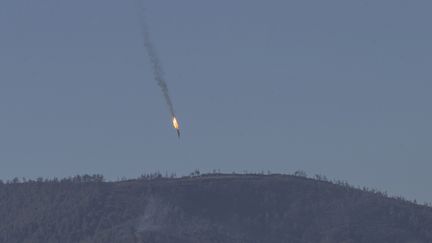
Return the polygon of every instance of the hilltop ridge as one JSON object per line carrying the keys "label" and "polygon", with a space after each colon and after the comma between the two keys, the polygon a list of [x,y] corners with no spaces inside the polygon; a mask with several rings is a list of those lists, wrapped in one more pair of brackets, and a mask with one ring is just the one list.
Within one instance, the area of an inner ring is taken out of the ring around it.
{"label": "hilltop ridge", "polygon": [[300,174],[294,175],[222,174],[215,173],[178,178],[169,178],[158,175],[148,175],[137,179],[114,182],[105,182],[101,176],[80,176],[64,179],[28,181],[20,183],[16,181],[0,184],[0,242],[88,243],[93,242],[115,243],[168,242],[201,242],[267,242],[405,242],[432,242],[432,208],[415,204],[399,198],[391,198],[382,193],[354,188],[344,183],[333,183],[319,177],[315,179],[306,178]]}

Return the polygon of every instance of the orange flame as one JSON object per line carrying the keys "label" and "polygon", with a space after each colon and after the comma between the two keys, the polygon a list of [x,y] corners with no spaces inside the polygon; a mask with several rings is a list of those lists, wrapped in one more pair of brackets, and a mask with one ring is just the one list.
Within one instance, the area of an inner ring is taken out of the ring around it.
{"label": "orange flame", "polygon": [[177,130],[179,130],[179,124],[176,118],[177,117],[173,117],[172,121],[173,127]]}

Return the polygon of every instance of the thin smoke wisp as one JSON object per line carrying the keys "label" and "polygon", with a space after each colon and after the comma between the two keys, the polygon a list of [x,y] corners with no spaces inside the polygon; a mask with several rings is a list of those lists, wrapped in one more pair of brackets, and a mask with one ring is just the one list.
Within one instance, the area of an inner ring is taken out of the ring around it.
{"label": "thin smoke wisp", "polygon": [[147,22],[144,8],[140,7],[139,11],[143,36],[144,38],[144,45],[152,66],[153,72],[154,77],[161,89],[165,100],[168,106],[171,117],[175,117],[175,113],[173,104],[169,94],[168,86],[164,78],[163,72],[162,68],[161,63],[151,39]]}

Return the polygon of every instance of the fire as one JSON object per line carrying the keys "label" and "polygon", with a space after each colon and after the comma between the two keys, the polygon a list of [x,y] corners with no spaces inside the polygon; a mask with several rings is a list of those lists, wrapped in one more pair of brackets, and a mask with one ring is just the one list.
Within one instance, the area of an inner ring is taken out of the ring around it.
{"label": "fire", "polygon": [[179,130],[179,124],[176,118],[177,117],[173,117],[172,121],[173,127],[177,130]]}

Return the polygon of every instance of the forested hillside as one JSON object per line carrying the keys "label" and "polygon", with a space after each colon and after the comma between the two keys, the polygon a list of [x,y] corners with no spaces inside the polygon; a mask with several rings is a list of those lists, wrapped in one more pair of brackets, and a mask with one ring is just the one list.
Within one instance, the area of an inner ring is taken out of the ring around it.
{"label": "forested hillside", "polygon": [[201,243],[211,242],[246,243],[261,242],[265,243],[302,242],[432,242],[432,208],[415,204],[401,199],[388,198],[381,193],[353,188],[343,184],[337,184],[318,179],[310,179],[299,176],[281,175],[251,175],[211,174],[180,178],[164,178],[160,176],[149,176],[138,179],[115,182],[105,182],[101,176],[81,176],[60,180],[14,181],[0,184],[0,242],[11,243],[130,243],[146,242],[165,243],[171,242],[180,243],[184,242]]}

